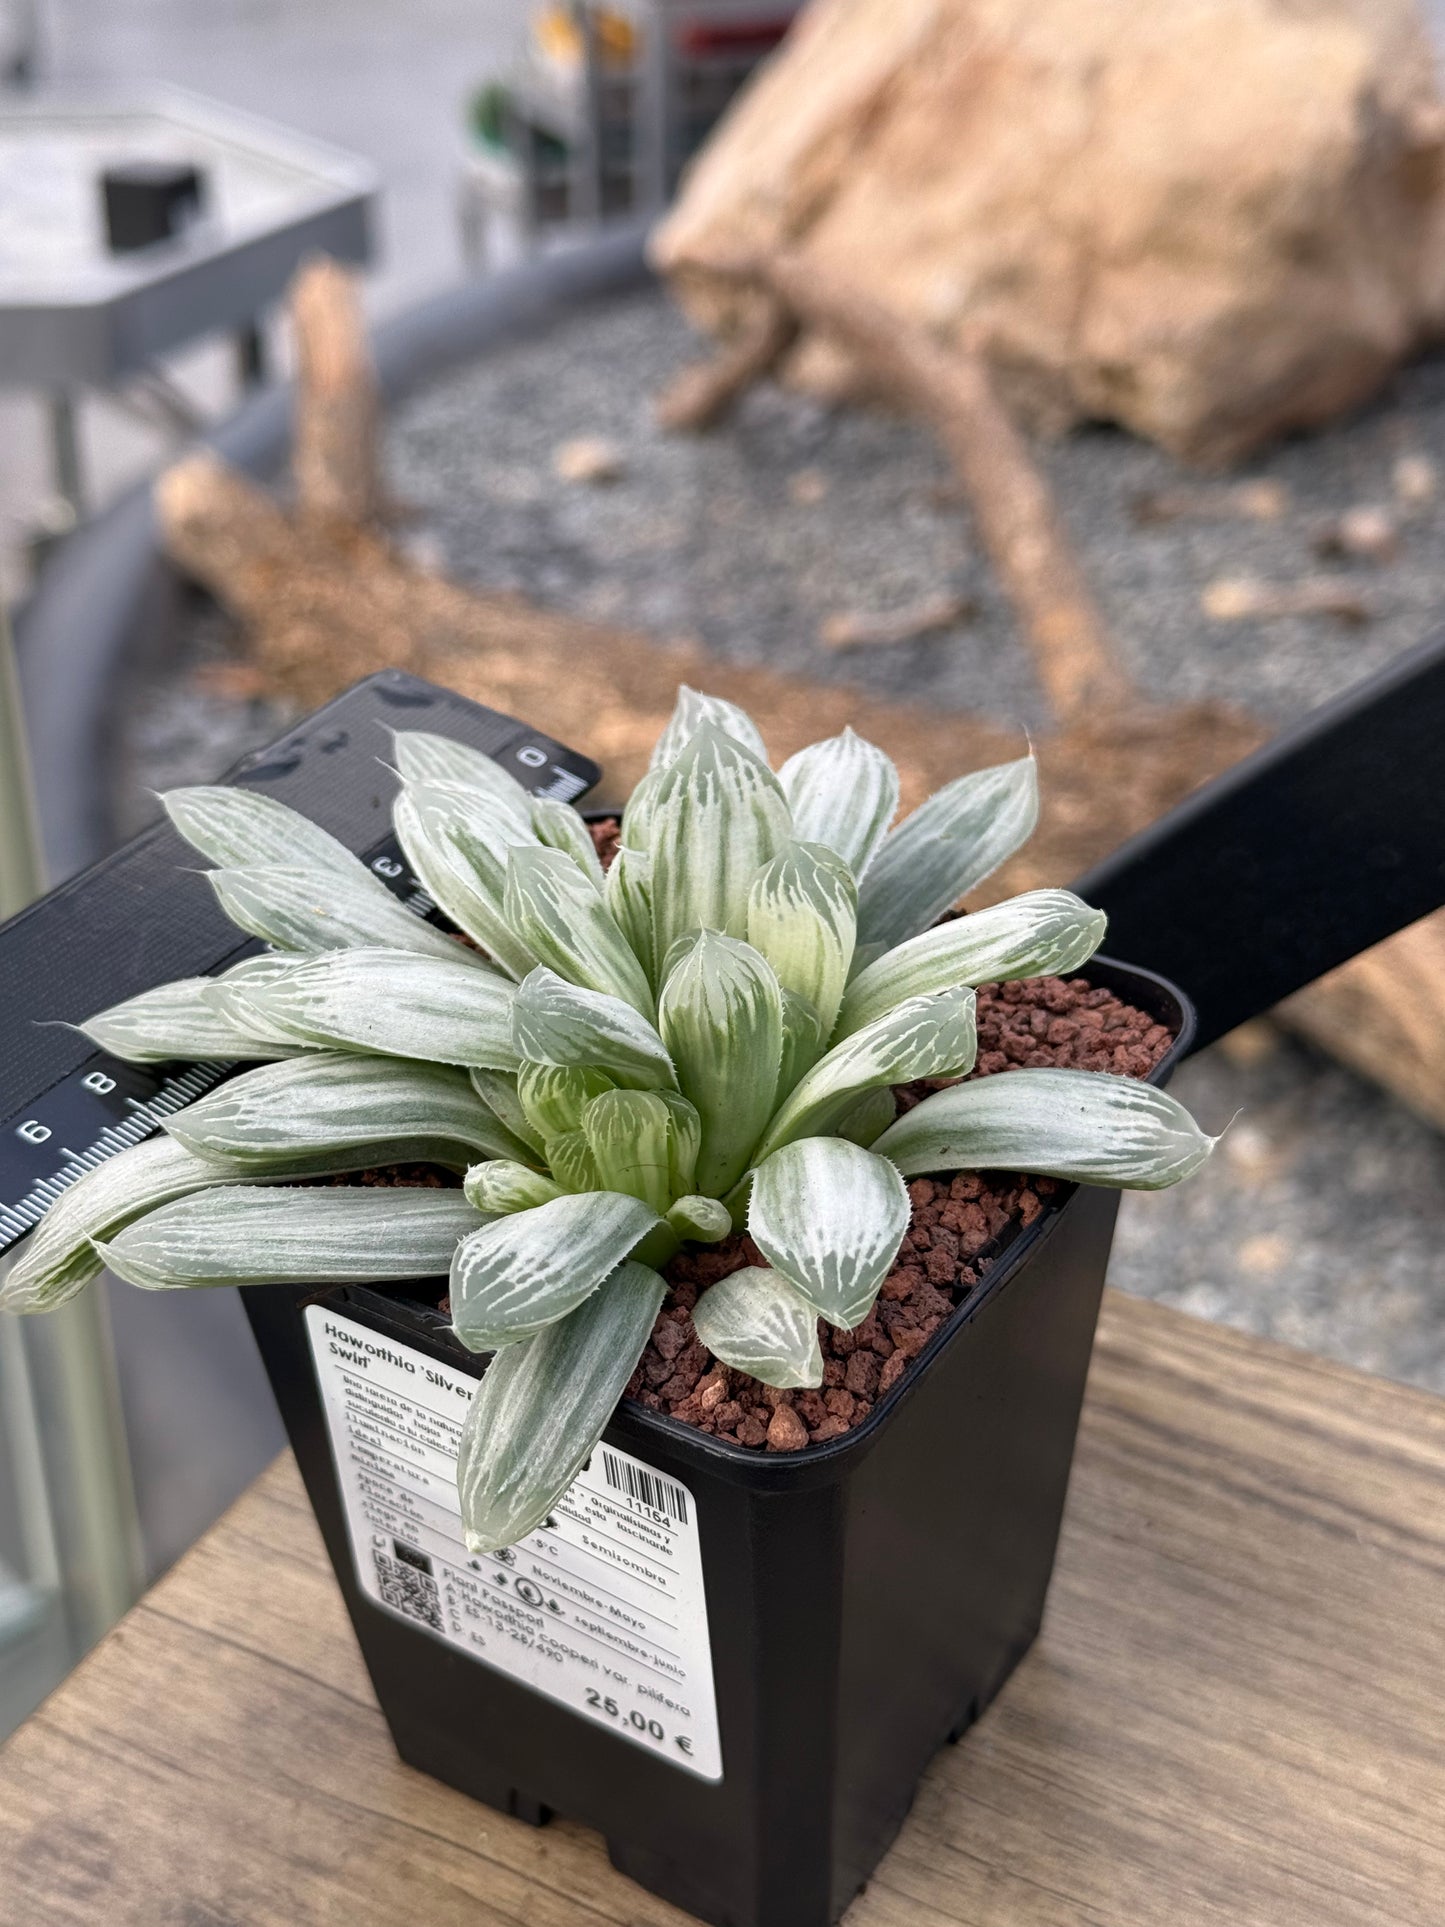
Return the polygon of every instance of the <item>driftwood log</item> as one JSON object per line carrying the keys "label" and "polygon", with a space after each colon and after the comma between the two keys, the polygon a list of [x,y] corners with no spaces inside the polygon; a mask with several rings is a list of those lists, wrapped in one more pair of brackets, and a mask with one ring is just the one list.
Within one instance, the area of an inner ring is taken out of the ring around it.
{"label": "driftwood log", "polygon": [[290,295],[298,365],[297,378],[304,405],[297,410],[292,463],[297,508],[303,515],[345,524],[368,524],[380,509],[378,446],[379,398],[356,278],[333,260],[322,258],[306,265],[297,276]]}
{"label": "driftwood log", "polygon": [[738,339],[714,360],[684,370],[657,404],[663,426],[696,430],[712,426],[751,384],[772,370],[805,326],[840,340],[867,371],[870,382],[931,427],[943,444],[972,507],[979,534],[1017,614],[1051,708],[1060,720],[1138,700],[1118,665],[1101,615],[1058,513],[1049,488],[998,396],[982,355],[940,347],[921,327],[904,321],[840,277],[781,254],[760,262],[736,263],[726,271],[758,289],[753,317]]}
{"label": "driftwood log", "polygon": [[[538,607],[520,596],[474,592],[414,564],[377,525],[374,390],[357,323],[354,289],[340,272],[313,273],[292,308],[300,337],[295,508],[290,511],[210,456],[189,457],[158,480],[155,499],[164,539],[173,560],[239,618],[266,685],[308,707],[367,673],[392,665],[430,676],[590,750],[607,766],[604,794],[619,798],[640,777],[680,680],[699,681],[753,711],[778,757],[850,724],[883,746],[899,763],[905,808],[964,769],[1018,754],[1019,736],[975,717],[871,699],[853,690],[736,664]],[[1083,691],[1110,683],[1060,671],[1048,685],[1061,709],[1061,724],[1036,745],[1046,806],[1038,835],[979,893],[978,902],[1067,880],[1260,743],[1263,727],[1223,704],[1201,703],[1163,709],[1080,699]],[[1445,919],[1432,919],[1326,979],[1286,1007],[1287,1019],[1445,1125]],[[760,336],[750,358],[754,370],[765,364]]]}

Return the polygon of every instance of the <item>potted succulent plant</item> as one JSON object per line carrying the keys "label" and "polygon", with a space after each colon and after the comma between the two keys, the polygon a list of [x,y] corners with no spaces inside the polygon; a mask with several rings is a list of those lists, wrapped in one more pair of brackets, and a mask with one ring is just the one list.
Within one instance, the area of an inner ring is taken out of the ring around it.
{"label": "potted succulent plant", "polygon": [[1158,1083],[1187,1042],[1188,1006],[1161,980],[1094,959],[1105,919],[1065,890],[1040,890],[961,918],[947,914],[1030,834],[1038,808],[1032,759],[962,776],[893,828],[899,779],[887,756],[849,731],[770,770],[757,729],[735,706],[684,689],[647,774],[610,830],[528,793],[479,751],[435,734],[397,735],[395,833],[449,931],[410,913],[332,836],[269,798],[221,786],[165,799],[229,916],[267,948],[219,975],[162,986],[92,1018],[87,1034],[117,1057],[254,1063],[59,1198],[7,1279],[9,1309],[46,1310],[108,1268],[144,1289],[240,1284],[397,1746],[412,1763],[534,1821],[557,1809],[602,1828],[617,1864],[718,1924],[822,1927],[840,1914],[899,1824],[930,1751],[981,1712],[1039,1628],[1119,1186],[1160,1188],[1197,1169],[1211,1142]]}

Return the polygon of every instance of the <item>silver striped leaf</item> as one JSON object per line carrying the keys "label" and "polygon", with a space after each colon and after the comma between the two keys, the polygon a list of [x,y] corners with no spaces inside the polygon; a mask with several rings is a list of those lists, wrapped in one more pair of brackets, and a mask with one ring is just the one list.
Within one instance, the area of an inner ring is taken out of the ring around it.
{"label": "silver striped leaf", "polygon": [[929,928],[941,915],[987,877],[1031,836],[1038,817],[1038,787],[1035,760],[1031,757],[965,775],[936,792],[886,837],[860,887],[858,943],[897,945]]}
{"label": "silver striped leaf", "polygon": [[701,1115],[702,1141],[693,1188],[705,1195],[723,1196],[742,1174],[774,1108],[783,1047],[783,998],[772,967],[747,943],[706,931],[687,949],[666,980],[659,1002],[659,1026],[677,1072],[680,1088]]}
{"label": "silver striped leaf", "polygon": [[633,789],[623,810],[620,828],[620,846],[644,854],[650,853],[651,828],[654,807],[664,771],[660,768],[647,771]]}
{"label": "silver striped leaf", "polygon": [[244,985],[245,1000],[273,1027],[312,1047],[349,1049],[439,1063],[515,1071],[520,1063],[512,1042],[512,1012],[516,991],[504,979],[447,961],[415,957],[389,949],[355,949],[307,959],[283,974]]}
{"label": "silver striped leaf", "polygon": [[614,1079],[603,1071],[589,1067],[559,1066],[536,1062],[524,1062],[517,1075],[518,1096],[526,1116],[544,1142],[564,1133],[580,1130],[585,1109],[593,1098],[617,1087]]}
{"label": "silver striped leaf", "polygon": [[537,1207],[562,1195],[562,1188],[550,1177],[520,1162],[498,1158],[474,1165],[467,1171],[463,1187],[464,1195],[476,1208],[492,1217],[507,1215]]}
{"label": "silver striped leaf", "polygon": [[1164,1188],[1192,1175],[1207,1159],[1216,1141],[1203,1132],[1181,1104],[1153,1085],[1106,1073],[1041,1068],[1016,1070],[952,1087],[924,1100],[875,1140],[874,1153],[891,1160],[906,1177],[941,1171],[1002,1169],[1095,1185],[1151,1190]]}
{"label": "silver striped leaf", "polygon": [[273,798],[242,786],[200,785],[163,792],[160,800],[174,826],[186,841],[221,868],[274,867],[332,872],[374,889],[385,890],[357,855],[317,824]]}
{"label": "silver striped leaf", "polygon": [[977,1046],[974,991],[959,989],[911,999],[833,1048],[807,1073],[776,1113],[754,1155],[756,1163],[796,1139],[832,1134],[863,1092],[927,1077],[961,1074],[973,1066]]}
{"label": "silver striped leaf", "polygon": [[73,1297],[104,1268],[92,1241],[108,1239],[140,1215],[194,1191],[225,1182],[241,1182],[252,1175],[243,1169],[223,1175],[215,1163],[199,1158],[168,1137],[162,1135],[115,1154],[61,1193],[21,1248],[9,1271],[0,1278],[0,1310],[31,1312],[51,1310]]}
{"label": "silver striped leaf", "polygon": [[765,1267],[745,1267],[718,1281],[700,1296],[692,1317],[699,1341],[721,1362],[773,1386],[786,1389],[818,1387],[823,1382],[823,1361],[818,1336],[818,1314],[802,1293],[779,1272]]}
{"label": "silver striped leaf", "polygon": [[891,1162],[837,1136],[796,1140],[759,1163],[754,1173],[748,1215],[748,1232],[767,1260],[805,1296],[814,1311],[838,1328],[853,1329],[866,1317],[896,1257],[912,1212],[903,1178]]}
{"label": "silver striped leaf", "polygon": [[857,888],[849,869],[833,851],[820,844],[793,842],[756,873],[750,888],[746,924],[747,941],[769,961],[783,987],[806,999],[816,1013],[824,1040],[831,1034],[847,980],[853,950],[857,913]]}
{"label": "silver striped leaf", "polygon": [[654,747],[649,764],[650,771],[663,770],[672,764],[702,728],[709,727],[739,743],[766,766],[768,759],[765,743],[754,722],[738,705],[684,685],[679,687],[672,715]]}
{"label": "silver striped leaf", "polygon": [[203,999],[229,1023],[268,1044],[278,1046],[278,1056],[310,1048],[266,1017],[253,1000],[251,993],[262,986],[285,981],[305,960],[292,955],[269,953],[245,959],[206,983],[200,993]]}
{"label": "silver striped leaf", "polygon": [[773,1103],[774,1110],[820,1058],[826,1042],[824,1028],[810,1000],[786,989],[783,993],[783,1047],[777,1087]]}
{"label": "silver striped leaf", "polygon": [[112,1056],[140,1064],[182,1059],[209,1062],[270,1060],[288,1057],[303,1046],[259,1038],[241,1025],[235,1016],[215,1007],[209,996],[216,980],[204,977],[182,979],[142,993],[94,1015],[77,1028]]}
{"label": "silver striped leaf", "polygon": [[532,827],[534,801],[530,793],[493,758],[469,746],[432,732],[404,731],[393,733],[393,749],[397,770],[406,784],[451,784],[477,792],[508,813],[523,830]]}
{"label": "silver striped leaf", "polygon": [[727,1237],[733,1229],[732,1213],[722,1201],[698,1194],[689,1194],[677,1198],[667,1213],[667,1222],[680,1240],[704,1243],[716,1243]]}
{"label": "silver striped leaf", "polygon": [[665,1215],[677,1197],[692,1191],[701,1131],[697,1110],[677,1094],[618,1090],[602,1094],[587,1104],[582,1127],[604,1190],[620,1192],[644,1200],[658,1215]]}
{"label": "silver striped leaf", "polygon": [[754,875],[792,840],[791,817],[777,780],[757,756],[711,725],[703,725],[667,769],[659,786],[651,823],[652,893],[655,954],[664,960],[673,941],[699,929],[743,937],[746,930],[749,893]]}
{"label": "silver striped leaf", "polygon": [[313,1051],[303,1059],[267,1066],[228,1081],[167,1120],[166,1133],[196,1155],[264,1170],[303,1157],[355,1152],[367,1165],[429,1160],[460,1169],[481,1155],[510,1158],[517,1144],[473,1090],[464,1074],[440,1064]]}
{"label": "silver striped leaf", "polygon": [[403,791],[393,805],[393,826],[407,858],[427,892],[454,924],[476,943],[497,966],[516,981],[525,975],[535,961],[507,923],[501,906],[505,880],[504,857],[490,858],[480,867],[467,857],[451,832],[458,813],[431,806],[424,813],[411,792]]}
{"label": "silver striped leaf", "polygon": [[897,1116],[897,1102],[891,1087],[880,1086],[866,1092],[851,1105],[834,1127],[837,1135],[865,1148],[871,1148],[875,1141]]}
{"label": "silver striped leaf", "polygon": [[519,1541],[545,1521],[597,1444],[646,1345],[667,1287],[657,1272],[630,1260],[619,1267],[599,1290],[570,1315],[526,1341],[506,1348],[491,1361],[474,1399],[461,1435],[458,1473],[464,1538],[473,1554],[493,1553]]}
{"label": "silver striped leaf", "polygon": [[580,1127],[547,1139],[545,1150],[548,1169],[564,1191],[570,1193],[596,1192],[603,1188],[601,1177],[584,1131]]}
{"label": "silver striped leaf", "polygon": [[603,899],[650,982],[657,983],[651,888],[651,859],[647,852],[627,847],[619,847],[607,872]]}
{"label": "silver striped leaf", "polygon": [[675,1082],[672,1064],[660,1035],[634,1007],[618,998],[570,984],[548,968],[538,967],[519,985],[513,1010],[513,1040],[519,1060],[584,1069],[602,1069],[619,1085],[643,1089],[671,1087]]}
{"label": "silver striped leaf", "polygon": [[471,1067],[468,1073],[473,1089],[494,1114],[502,1127],[520,1148],[510,1154],[524,1162],[535,1161],[533,1154],[540,1158],[544,1143],[544,1134],[533,1125],[520,1099],[517,1076],[483,1067]]}
{"label": "silver striped leaf", "polygon": [[458,1339],[472,1351],[490,1350],[519,1342],[575,1310],[659,1222],[659,1214],[638,1198],[603,1191],[565,1196],[487,1224],[467,1238],[452,1258],[450,1287],[453,1322]]}
{"label": "silver striped leaf", "polygon": [[887,952],[857,975],[848,987],[838,1019],[837,1037],[846,1037],[909,997],[951,987],[1066,974],[1079,968],[1099,948],[1108,922],[1105,916],[1065,889],[1046,889],[1029,892],[931,929]]}
{"label": "silver striped leaf", "polygon": [[244,1284],[348,1284],[444,1274],[459,1244],[482,1225],[481,1215],[458,1192],[429,1188],[350,1188],[294,1189],[241,1186],[197,1193],[146,1215],[96,1247],[110,1271],[143,1289],[175,1289]]}
{"label": "silver striped leaf", "polygon": [[509,851],[504,906],[506,920],[537,960],[573,984],[626,1001],[652,1022],[656,1008],[648,977],[596,887],[565,852],[541,847]]}
{"label": "silver striped leaf", "polygon": [[475,970],[481,961],[454,940],[407,909],[373,878],[359,885],[343,874],[291,868],[258,867],[241,869],[218,869],[205,873],[226,915],[240,928],[285,952],[313,954],[366,946],[408,951],[417,955],[463,961]]}
{"label": "silver striped leaf", "polygon": [[798,839],[824,845],[835,851],[859,880],[864,876],[898,808],[899,780],[896,766],[882,750],[846,727],[841,734],[800,750],[780,767],[779,780],[790,806]]}
{"label": "silver striped leaf", "polygon": [[538,798],[533,800],[532,811],[533,828],[544,846],[567,853],[599,892],[604,887],[604,872],[589,826],[574,807],[549,798]]}

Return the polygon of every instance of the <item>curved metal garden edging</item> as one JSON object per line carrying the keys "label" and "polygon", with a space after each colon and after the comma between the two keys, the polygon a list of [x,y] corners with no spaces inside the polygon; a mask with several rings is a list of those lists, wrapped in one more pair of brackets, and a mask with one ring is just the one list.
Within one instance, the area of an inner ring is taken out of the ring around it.
{"label": "curved metal garden edging", "polygon": [[[115,714],[129,669],[165,616],[170,572],[161,550],[149,480],[69,538],[54,556],[16,622],[17,651],[49,877],[57,882],[106,853],[116,841],[113,796]],[[554,256],[447,290],[378,325],[373,343],[382,395],[391,403],[445,369],[559,322],[582,303],[630,291],[648,283],[644,228],[630,227]],[[291,438],[292,388],[289,383],[266,389],[200,443],[253,477],[272,476],[286,460]]]}

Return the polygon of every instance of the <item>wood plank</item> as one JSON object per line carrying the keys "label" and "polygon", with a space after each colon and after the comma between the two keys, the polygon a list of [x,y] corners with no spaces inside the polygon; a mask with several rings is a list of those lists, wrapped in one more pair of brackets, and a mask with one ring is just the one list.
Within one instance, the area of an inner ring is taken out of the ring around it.
{"label": "wood plank", "polygon": [[[1445,1516],[1445,1402],[1111,1294],[1101,1329],[1057,1578],[1043,1640],[978,1729],[931,1767],[904,1833],[847,1919],[855,1927],[1437,1927],[1445,1884]],[[0,1752],[0,1923],[14,1927],[392,1927],[682,1927],[684,1917],[616,1875],[595,1835],[563,1822],[537,1832],[480,1807],[398,1764],[389,1746],[290,1457],[280,1460]]]}

